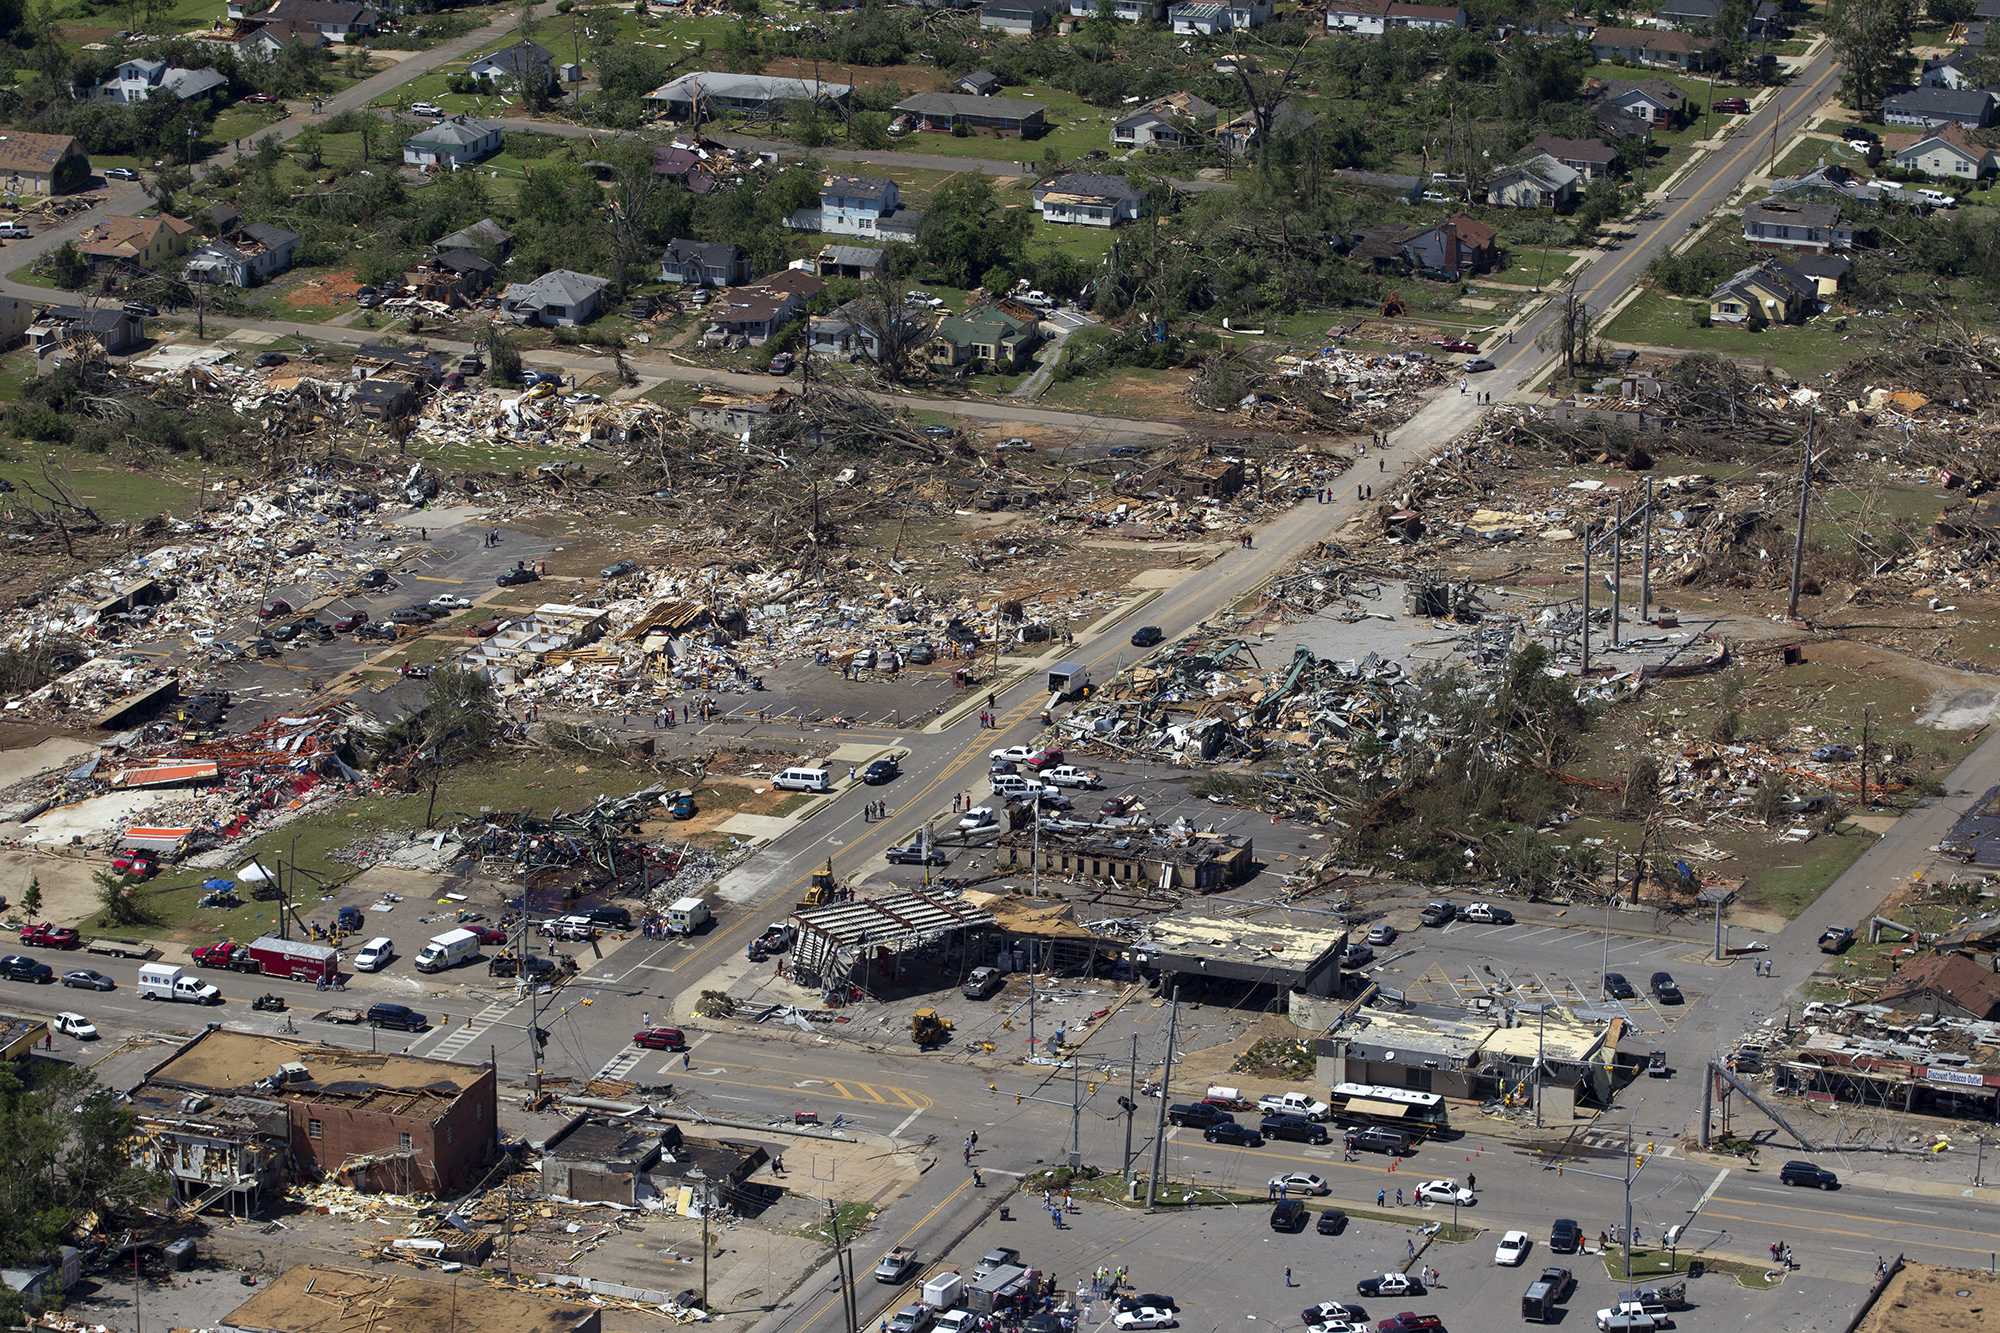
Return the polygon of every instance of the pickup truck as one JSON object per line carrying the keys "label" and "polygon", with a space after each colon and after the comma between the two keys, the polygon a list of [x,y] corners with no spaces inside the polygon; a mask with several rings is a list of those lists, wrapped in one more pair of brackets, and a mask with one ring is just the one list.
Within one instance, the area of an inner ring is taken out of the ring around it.
{"label": "pickup truck", "polygon": [[216,968],[254,973],[259,971],[259,965],[245,946],[227,940],[197,947],[190,952],[196,966],[203,968]]}
{"label": "pickup truck", "polygon": [[20,943],[27,946],[63,949],[77,948],[82,942],[77,931],[72,928],[59,926],[46,922],[22,926],[19,933]]}
{"label": "pickup truck", "polygon": [[897,1246],[886,1253],[874,1269],[873,1277],[879,1282],[896,1284],[904,1281],[917,1270],[918,1262],[914,1251],[911,1247]]}
{"label": "pickup truck", "polygon": [[1851,928],[1835,926],[1824,930],[1818,938],[1818,947],[1821,952],[1829,954],[1839,954],[1851,945],[1855,937],[1855,932]]}
{"label": "pickup truck", "polygon": [[1257,1109],[1267,1114],[1276,1113],[1288,1113],[1300,1115],[1315,1121],[1323,1121],[1331,1116],[1331,1107],[1300,1092],[1288,1092],[1280,1094],[1268,1094],[1257,1101]]}
{"label": "pickup truck", "polygon": [[1671,1327],[1672,1321],[1663,1314],[1656,1314],[1637,1301],[1622,1301],[1596,1312],[1595,1327],[1601,1331],[1652,1330]]}

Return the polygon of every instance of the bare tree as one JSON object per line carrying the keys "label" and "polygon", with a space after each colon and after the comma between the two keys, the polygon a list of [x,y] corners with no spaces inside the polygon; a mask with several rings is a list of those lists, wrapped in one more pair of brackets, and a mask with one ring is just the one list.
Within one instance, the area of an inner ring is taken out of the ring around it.
{"label": "bare tree", "polygon": [[1595,359],[1596,317],[1576,291],[1573,278],[1565,287],[1559,319],[1540,337],[1537,345],[1544,350],[1558,351],[1563,359],[1565,373],[1572,373],[1577,366],[1591,364]]}
{"label": "bare tree", "polygon": [[1290,55],[1282,70],[1274,75],[1267,73],[1252,60],[1237,60],[1232,66],[1252,118],[1256,139],[1257,166],[1260,178],[1268,178],[1269,155],[1277,115],[1295,79],[1299,64],[1312,39],[1309,34]]}

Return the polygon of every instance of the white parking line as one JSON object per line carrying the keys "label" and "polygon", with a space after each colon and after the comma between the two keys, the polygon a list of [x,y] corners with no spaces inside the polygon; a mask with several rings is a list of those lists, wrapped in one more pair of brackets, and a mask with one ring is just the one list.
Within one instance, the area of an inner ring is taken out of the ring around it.
{"label": "white parking line", "polygon": [[1521,936],[1521,943],[1545,935],[1560,932],[1567,928],[1561,927],[1543,927],[1541,928],[1534,928]]}

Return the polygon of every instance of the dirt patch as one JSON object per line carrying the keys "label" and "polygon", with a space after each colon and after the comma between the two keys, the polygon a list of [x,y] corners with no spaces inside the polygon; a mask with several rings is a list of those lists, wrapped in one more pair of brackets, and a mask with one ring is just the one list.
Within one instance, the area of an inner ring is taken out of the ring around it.
{"label": "dirt patch", "polygon": [[294,308],[332,308],[352,304],[362,284],[354,274],[348,271],[337,271],[315,276],[298,284],[284,294],[284,303]]}
{"label": "dirt patch", "polygon": [[31,880],[39,881],[42,903],[34,919],[72,926],[80,925],[101,908],[92,876],[101,863],[71,857],[43,855],[17,851],[0,851],[0,882],[9,886],[7,896],[16,910]]}
{"label": "dirt patch", "polygon": [[1892,1277],[1881,1297],[1857,1327],[1857,1333],[1893,1333],[1907,1329],[1922,1329],[1929,1333],[1955,1333],[1992,1328],[1995,1307],[2000,1304],[2000,1278],[1970,1269],[1949,1269],[1910,1263]]}
{"label": "dirt patch", "polygon": [[797,58],[779,58],[765,61],[762,72],[767,75],[810,79],[816,77],[826,81],[846,83],[858,87],[898,86],[912,92],[935,91],[945,87],[949,76],[936,68],[901,65],[874,67],[847,65],[819,62],[816,73],[813,60]]}

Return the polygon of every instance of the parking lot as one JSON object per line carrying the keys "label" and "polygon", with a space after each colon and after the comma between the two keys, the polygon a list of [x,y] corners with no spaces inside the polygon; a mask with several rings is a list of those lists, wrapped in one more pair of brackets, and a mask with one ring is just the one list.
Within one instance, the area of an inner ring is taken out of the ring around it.
{"label": "parking lot", "polygon": [[[1500,1267],[1493,1262],[1498,1233],[1488,1231],[1455,1245],[1423,1237],[1419,1226],[1353,1217],[1340,1235],[1321,1235],[1311,1224],[1301,1234],[1274,1234],[1269,1225],[1271,1207],[1264,1202],[1149,1213],[1085,1203],[1057,1230],[1034,1194],[1015,1197],[1009,1221],[990,1219],[944,1256],[921,1255],[930,1270],[970,1272],[980,1255],[1001,1244],[1019,1249],[1025,1261],[1054,1275],[1059,1291],[1069,1295],[1100,1266],[1130,1268],[1126,1294],[1157,1291],[1178,1301],[1182,1328],[1208,1330],[1226,1326],[1303,1330],[1303,1310],[1324,1300],[1360,1304],[1373,1321],[1407,1310],[1433,1314],[1458,1333],[1527,1326],[1520,1317],[1520,1297],[1543,1266],[1554,1262],[1573,1271],[1578,1286],[1557,1326],[1590,1328],[1593,1312],[1613,1300],[1619,1288],[1593,1254],[1548,1255],[1545,1228],[1538,1233],[1522,1267]],[[1730,1276],[1712,1273],[1688,1284],[1689,1309],[1675,1316],[1678,1328],[1773,1327],[1804,1333],[1841,1329],[1858,1301],[1863,1272],[1854,1286],[1796,1277],[1784,1287],[1761,1293],[1743,1289]],[[1442,1287],[1421,1295],[1368,1299],[1355,1292],[1360,1278],[1426,1264],[1442,1272]],[[1111,1305],[1097,1301],[1077,1326],[1093,1330],[1109,1325]]]}

